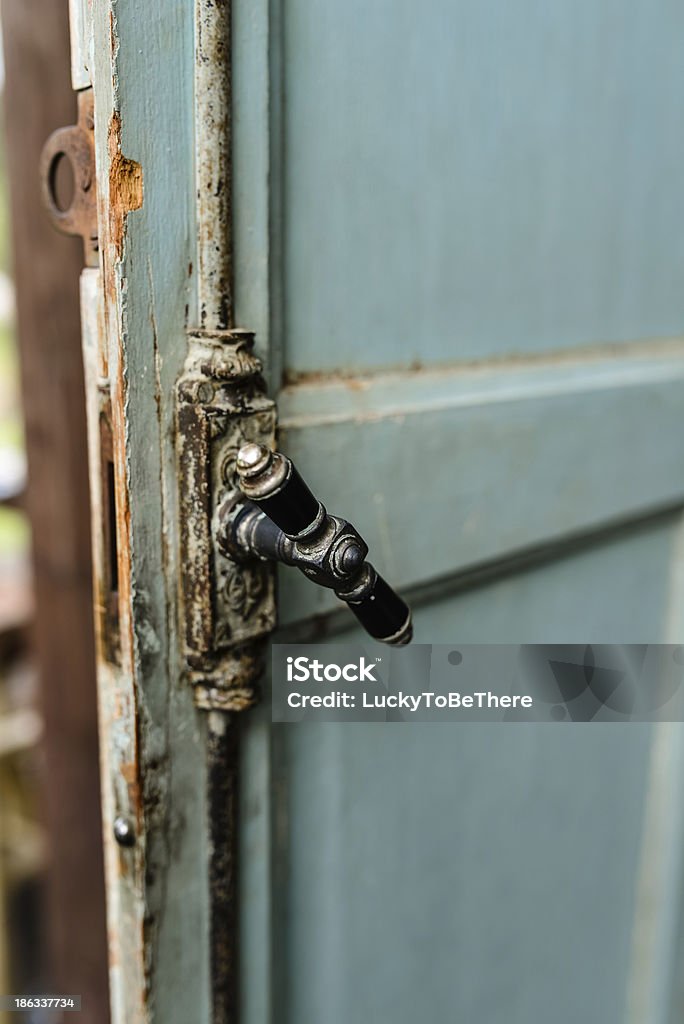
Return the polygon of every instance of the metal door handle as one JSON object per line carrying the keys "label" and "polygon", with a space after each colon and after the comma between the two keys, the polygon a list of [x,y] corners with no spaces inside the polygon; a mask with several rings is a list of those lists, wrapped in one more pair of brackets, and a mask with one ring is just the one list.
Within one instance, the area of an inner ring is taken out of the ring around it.
{"label": "metal door handle", "polygon": [[243,496],[232,501],[220,511],[219,543],[232,558],[241,559],[252,557],[279,562],[299,568],[313,582],[333,590],[350,608],[366,631],[377,640],[394,645],[408,644],[412,636],[411,612],[406,604],[366,560],[368,547],[356,529],[346,520],[329,514],[303,480],[290,459],[259,444],[247,443],[240,449],[237,459],[238,483]]}

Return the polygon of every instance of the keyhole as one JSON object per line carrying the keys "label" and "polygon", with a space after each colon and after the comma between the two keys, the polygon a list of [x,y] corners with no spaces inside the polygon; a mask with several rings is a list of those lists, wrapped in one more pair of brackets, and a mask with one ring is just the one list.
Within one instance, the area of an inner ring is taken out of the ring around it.
{"label": "keyhole", "polygon": [[71,208],[75,193],[75,179],[71,161],[64,152],[55,155],[50,168],[49,185],[53,201],[59,212],[64,213]]}

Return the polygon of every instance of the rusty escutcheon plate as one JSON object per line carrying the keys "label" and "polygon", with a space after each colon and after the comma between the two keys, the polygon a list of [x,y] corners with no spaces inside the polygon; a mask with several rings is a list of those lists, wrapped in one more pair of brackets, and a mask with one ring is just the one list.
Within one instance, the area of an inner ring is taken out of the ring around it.
{"label": "rusty escutcheon plate", "polygon": [[[76,125],[58,129],[51,134],[44,145],[40,161],[40,176],[43,201],[55,227],[65,234],[82,236],[84,245],[84,258],[86,266],[98,266],[97,200],[94,136],[94,109],[92,89],[85,89],[78,94],[78,120]],[[68,160],[72,169],[74,185],[73,197],[68,208],[64,209],[60,207],[56,193],[57,169],[62,158]]]}

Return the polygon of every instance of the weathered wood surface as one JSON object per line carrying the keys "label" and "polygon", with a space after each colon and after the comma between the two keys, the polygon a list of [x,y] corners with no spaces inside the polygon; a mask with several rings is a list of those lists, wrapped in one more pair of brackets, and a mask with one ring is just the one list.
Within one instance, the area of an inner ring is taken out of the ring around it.
{"label": "weathered wood surface", "polygon": [[2,16],[6,68],[5,109],[13,223],[13,238],[29,479],[27,502],[33,533],[36,600],[35,645],[42,681],[42,707],[45,718],[45,811],[51,844],[50,898],[51,944],[55,986],[66,992],[81,992],[89,1019],[100,1022],[108,1019],[105,916],[102,859],[92,607],[90,534],[83,379],[79,317],[78,279],[82,261],[81,242],[58,235],[49,223],[41,205],[37,167],[43,143],[53,129],[75,122],[76,105],[69,80],[68,3],[51,0],[2,0]]}
{"label": "weathered wood surface", "polygon": [[137,5],[95,0],[92,5],[92,61],[104,317],[104,342],[112,411],[112,448],[116,494],[120,647],[115,662],[101,663],[105,821],[121,814],[133,823],[136,838],[133,848],[116,847],[109,826],[105,830],[111,950],[112,1019],[118,1024],[168,1024],[232,1020],[228,1007],[234,1003],[224,961],[234,965],[232,927],[217,935],[210,900],[230,918],[232,877],[215,867],[225,853],[230,861],[232,736],[225,720],[196,710],[179,643],[178,486],[175,441],[177,383],[188,351],[186,329],[198,327],[194,97],[195,27],[193,4],[167,0]]}
{"label": "weathered wood surface", "polygon": [[[432,0],[417,18],[414,0],[352,0],[337,4],[291,0],[275,5],[283,22],[273,39],[282,49],[282,80],[270,109],[281,122],[284,145],[272,178],[282,190],[282,213],[272,224],[274,245],[282,244],[285,300],[279,325],[289,370],[305,372],[420,365],[575,349],[600,342],[621,343],[679,334],[684,313],[680,268],[684,259],[684,237],[673,227],[684,222],[684,198],[675,169],[684,161],[684,91],[681,76],[682,16],[679,0],[601,0],[574,2]],[[252,105],[238,113],[255,136]]]}
{"label": "weathered wood surface", "polygon": [[[679,427],[684,416],[684,348],[683,344],[624,348],[619,356],[593,356],[556,362],[434,372],[409,372],[358,379],[303,383],[283,390],[279,403],[281,441],[332,510],[340,509],[362,528],[379,568],[399,586],[422,585],[523,550],[562,541],[684,501],[684,438]],[[290,622],[337,607],[334,595],[310,585],[300,574],[281,572],[281,621]]]}
{"label": "weathered wood surface", "polygon": [[[419,596],[415,635],[424,642],[677,641],[682,638],[684,449],[682,445],[682,194],[682,16],[677,0],[522,3],[433,0],[417,17],[411,0],[264,3],[234,3],[234,302],[238,321],[257,330],[278,399],[282,443],[331,510],[347,514],[368,538],[377,567]],[[242,786],[253,813],[242,829],[244,1021],[410,1020],[666,1020],[672,977],[673,902],[682,891],[681,818],[671,804],[681,777],[680,749],[661,757],[663,730],[636,726],[617,735],[580,728],[551,738],[545,731],[385,730],[353,725],[272,730],[264,708],[248,720]],[[335,600],[284,568],[280,586],[281,638],[351,622],[345,610],[328,619]]]}

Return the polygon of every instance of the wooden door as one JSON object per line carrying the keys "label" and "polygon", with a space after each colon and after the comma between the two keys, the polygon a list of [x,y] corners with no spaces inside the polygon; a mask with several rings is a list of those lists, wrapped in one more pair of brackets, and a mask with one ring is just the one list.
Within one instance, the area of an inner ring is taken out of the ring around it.
{"label": "wooden door", "polygon": [[[672,1008],[682,832],[675,797],[682,757],[679,727],[467,727],[270,726],[268,703],[252,708],[251,656],[234,646],[249,640],[250,571],[234,572],[221,591],[208,569],[204,511],[222,478],[202,469],[217,436],[229,449],[238,435],[270,437],[273,409],[251,386],[255,365],[239,326],[255,332],[279,418],[279,441],[325,500],[365,530],[381,570],[413,600],[420,642],[675,642],[683,636],[684,492],[681,191],[684,23],[675,2],[493,2],[258,3],[160,0],[144,5],[74,3],[75,81],[94,87],[101,265],[84,276],[93,474],[100,486],[94,509],[96,572],[100,585],[100,667],[114,1020],[174,1021],[234,1019],[308,1024],[356,1020],[667,1021]],[[280,639],[352,637],[349,620],[326,593],[286,570],[280,578]],[[217,406],[231,388],[248,387],[247,414]],[[257,604],[269,622],[271,585],[261,580]],[[239,782],[242,810],[236,851],[235,802]]]}
{"label": "wooden door", "polygon": [[[684,22],[676,4],[411,2],[315,3],[293,0],[261,14],[234,6],[235,299],[237,320],[254,325],[268,349],[282,445],[329,505],[362,526],[381,570],[413,600],[417,642],[677,642],[683,635],[682,273],[684,202],[679,184],[684,84],[679,58]],[[252,718],[253,750],[243,772],[247,806],[262,807],[261,831],[252,817],[245,823],[243,889],[245,1021],[264,1021],[267,990],[278,1022],[415,1021],[559,1022],[668,1020],[676,961],[674,903],[681,886],[681,815],[667,811],[682,774],[679,726],[569,729],[326,724],[272,727],[270,776],[256,772],[264,739]],[[280,640],[358,638],[330,595],[286,569],[280,574]]]}

